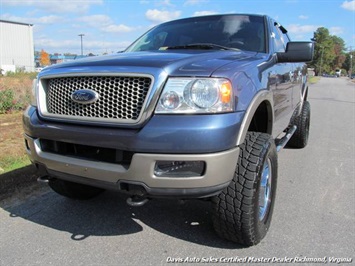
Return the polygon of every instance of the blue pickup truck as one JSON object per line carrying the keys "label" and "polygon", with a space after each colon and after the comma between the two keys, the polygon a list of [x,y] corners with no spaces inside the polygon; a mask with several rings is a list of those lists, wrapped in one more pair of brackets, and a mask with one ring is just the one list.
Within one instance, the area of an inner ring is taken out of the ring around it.
{"label": "blue pickup truck", "polygon": [[310,122],[310,106],[307,100],[307,70],[305,62],[312,60],[313,42],[291,42],[285,28],[268,16],[243,14],[230,14],[196,17],[177,20],[156,26],[143,35],[124,51],[116,54],[89,58],[51,66],[42,70],[34,82],[32,103],[25,112],[23,118],[25,144],[28,155],[39,171],[40,181],[47,182],[54,191],[69,198],[88,199],[107,189],[128,193],[127,203],[132,206],[141,206],[153,198],[210,199],[212,206],[212,218],[215,229],[219,236],[246,246],[254,245],[262,240],[269,228],[275,200],[278,168],[277,152],[286,145],[301,149],[307,145]]}

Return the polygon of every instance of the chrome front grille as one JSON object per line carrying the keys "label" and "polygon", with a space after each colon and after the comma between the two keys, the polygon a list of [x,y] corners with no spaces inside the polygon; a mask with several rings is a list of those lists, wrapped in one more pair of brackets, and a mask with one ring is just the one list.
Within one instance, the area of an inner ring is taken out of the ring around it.
{"label": "chrome front grille", "polygon": [[[59,77],[47,79],[45,92],[46,108],[45,116],[60,117],[91,121],[90,120],[106,122],[122,121],[128,120],[135,121],[139,118],[145,100],[152,83],[152,78],[145,76],[77,76],[71,77]],[[83,104],[75,102],[70,97],[76,90],[88,89],[95,91],[99,95],[99,99],[95,103],[89,104]]]}

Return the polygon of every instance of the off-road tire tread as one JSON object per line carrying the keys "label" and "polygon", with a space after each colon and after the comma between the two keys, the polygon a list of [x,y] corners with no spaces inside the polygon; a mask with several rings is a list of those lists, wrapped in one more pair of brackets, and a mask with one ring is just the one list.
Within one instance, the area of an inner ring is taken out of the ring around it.
{"label": "off-road tire tread", "polygon": [[310,115],[311,109],[310,104],[308,101],[304,101],[300,115],[292,117],[292,124],[297,126],[297,130],[296,131],[287,144],[288,147],[297,148],[305,148],[308,142],[309,132],[309,130],[307,134],[307,132],[310,122]]}
{"label": "off-road tire tread", "polygon": [[[256,189],[255,184],[259,169],[262,165],[259,161],[264,159],[259,157],[267,147],[273,141],[270,135],[264,133],[252,132],[248,132],[245,140],[240,149],[239,160],[236,169],[234,177],[229,186],[225,189],[217,196],[212,199],[213,205],[213,223],[216,231],[219,236],[228,240],[247,246],[251,246],[259,243],[264,236],[256,232],[254,224],[255,218],[255,209],[254,204],[256,195],[255,191]],[[275,145],[273,143],[274,152],[276,153]]]}

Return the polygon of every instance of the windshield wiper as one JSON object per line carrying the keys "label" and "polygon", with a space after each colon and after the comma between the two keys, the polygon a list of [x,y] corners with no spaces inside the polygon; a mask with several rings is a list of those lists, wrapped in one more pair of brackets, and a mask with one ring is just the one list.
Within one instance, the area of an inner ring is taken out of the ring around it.
{"label": "windshield wiper", "polygon": [[211,43],[192,43],[194,44],[190,44],[178,46],[171,46],[166,48],[166,50],[181,49],[211,49],[228,50],[232,50],[239,51],[239,49],[227,47]]}

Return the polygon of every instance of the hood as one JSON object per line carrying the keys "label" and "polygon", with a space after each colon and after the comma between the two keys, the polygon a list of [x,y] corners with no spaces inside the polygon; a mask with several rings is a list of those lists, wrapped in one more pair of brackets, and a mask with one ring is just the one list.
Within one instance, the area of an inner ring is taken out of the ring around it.
{"label": "hood", "polygon": [[68,63],[62,63],[45,68],[40,74],[40,76],[49,74],[69,72],[73,73],[106,72],[129,72],[150,73],[150,70],[155,70],[154,73],[157,69],[164,70],[168,75],[181,76],[211,76],[214,71],[230,63],[239,61],[241,65],[250,63],[257,53],[253,52],[237,51],[226,51],[184,50],[174,51],[169,51],[139,52],[122,53],[111,55],[90,57],[73,61]]}

